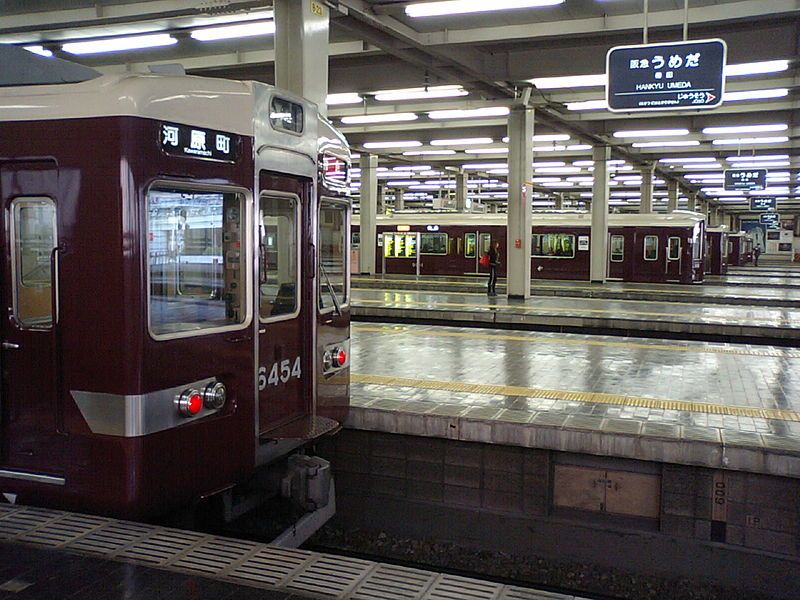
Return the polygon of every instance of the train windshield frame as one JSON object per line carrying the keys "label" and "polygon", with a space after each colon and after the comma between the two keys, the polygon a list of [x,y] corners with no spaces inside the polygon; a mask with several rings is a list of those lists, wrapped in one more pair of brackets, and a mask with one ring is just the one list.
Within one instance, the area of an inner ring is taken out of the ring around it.
{"label": "train windshield frame", "polygon": [[348,234],[350,230],[349,203],[325,196],[320,199],[318,241],[319,253],[318,304],[320,313],[326,313],[346,307],[349,301],[349,259]]}
{"label": "train windshield frame", "polygon": [[267,323],[293,319],[299,316],[301,309],[301,264],[301,212],[302,206],[300,197],[295,194],[269,190],[262,193],[259,199],[258,215],[259,281],[259,318],[261,323]]}

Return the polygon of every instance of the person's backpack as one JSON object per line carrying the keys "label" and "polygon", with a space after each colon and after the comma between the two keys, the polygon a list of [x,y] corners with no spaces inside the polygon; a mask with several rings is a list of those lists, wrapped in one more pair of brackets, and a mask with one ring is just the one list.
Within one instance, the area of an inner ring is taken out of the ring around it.
{"label": "person's backpack", "polygon": [[490,264],[490,259],[488,254],[483,254],[485,255],[482,255],[479,261],[480,266],[488,267]]}

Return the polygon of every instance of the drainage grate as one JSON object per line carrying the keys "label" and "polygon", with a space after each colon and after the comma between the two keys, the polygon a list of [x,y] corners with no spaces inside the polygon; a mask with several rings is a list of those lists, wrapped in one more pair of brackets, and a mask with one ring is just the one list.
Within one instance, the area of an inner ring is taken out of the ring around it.
{"label": "drainage grate", "polygon": [[204,541],[173,562],[170,566],[188,571],[204,574],[218,575],[228,570],[234,565],[258,549],[261,545],[256,543],[231,539],[217,538],[211,538]]}
{"label": "drainage grate", "polygon": [[168,529],[157,529],[154,533],[135,543],[118,554],[119,558],[126,558],[151,565],[163,565],[177,557],[205,538],[204,534]]}
{"label": "drainage grate", "polygon": [[62,517],[52,521],[36,529],[19,536],[18,541],[39,545],[54,547],[58,547],[75,540],[109,523],[109,520],[104,518],[77,514],[67,514]]}
{"label": "drainage grate", "polygon": [[112,556],[124,548],[147,536],[152,531],[152,527],[127,522],[111,521],[101,529],[94,531],[68,545],[70,549],[85,553],[107,556]]}
{"label": "drainage grate", "polygon": [[379,564],[356,589],[349,597],[355,600],[383,600],[389,598],[399,600],[414,600],[421,599],[437,575],[431,572],[384,564]]}
{"label": "drainage grate", "polygon": [[10,539],[18,537],[34,530],[66,514],[61,512],[47,510],[34,508],[25,507],[20,508],[0,519],[0,539]]}
{"label": "drainage grate", "polygon": [[377,564],[368,561],[328,555],[316,555],[316,559],[290,580],[285,586],[288,590],[307,592],[318,594],[324,597],[339,597],[352,588]]}
{"label": "drainage grate", "polygon": [[262,546],[263,549],[230,572],[230,578],[239,579],[274,586],[278,585],[312,559],[312,553],[298,550],[288,550],[266,546]]}
{"label": "drainage grate", "polygon": [[440,575],[426,595],[424,596],[425,600],[493,600],[498,598],[503,586],[489,582],[449,575]]}

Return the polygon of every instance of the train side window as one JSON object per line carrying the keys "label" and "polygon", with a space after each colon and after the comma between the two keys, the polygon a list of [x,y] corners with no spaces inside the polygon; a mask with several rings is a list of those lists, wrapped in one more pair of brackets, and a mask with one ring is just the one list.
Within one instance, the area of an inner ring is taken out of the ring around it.
{"label": "train side window", "polygon": [[11,209],[13,217],[12,238],[12,265],[14,281],[13,299],[15,317],[22,327],[47,328],[52,327],[52,304],[51,287],[52,283],[51,254],[56,245],[56,214],[54,202],[48,198],[23,198],[12,201]]}
{"label": "train side window", "polygon": [[487,233],[480,233],[480,250],[482,255],[487,254],[491,248],[492,243],[491,234]]}
{"label": "train side window", "polygon": [[[358,248],[360,245],[360,232],[356,231],[351,233],[351,246],[354,248]],[[380,235],[379,237],[379,242],[380,240]]]}
{"label": "train side window", "polygon": [[681,249],[681,241],[680,237],[670,237],[668,240],[668,259],[671,261],[675,261],[680,259]]}
{"label": "train side window", "polygon": [[339,202],[322,199],[320,205],[319,228],[319,263],[320,267],[318,297],[320,311],[327,312],[335,308],[332,296],[334,294],[340,307],[346,304],[347,298],[347,267],[349,263],[346,259],[346,233],[349,229],[347,222],[347,205]]}
{"label": "train side window", "polygon": [[575,254],[575,236],[571,234],[534,234],[532,237],[532,257],[543,258],[574,258]]}
{"label": "train side window", "polygon": [[648,235],[644,237],[644,260],[649,261],[653,261],[657,260],[658,256],[658,237],[654,235]]}
{"label": "train side window", "polygon": [[420,253],[424,255],[448,255],[448,234],[444,233],[422,233],[420,241]]}
{"label": "train side window", "polygon": [[611,262],[623,262],[624,258],[624,236],[620,235],[611,235]]}
{"label": "train side window", "polygon": [[247,230],[244,216],[245,206],[243,192],[186,188],[182,186],[157,185],[150,188],[147,193],[148,231],[149,319],[150,331],[156,338],[184,337],[213,330],[239,328],[249,317],[249,303],[247,293]]}
{"label": "train side window", "polygon": [[477,234],[475,233],[466,233],[464,237],[464,245],[465,258],[476,258]]}
{"label": "train side window", "polygon": [[275,321],[295,318],[299,313],[299,289],[300,285],[299,270],[299,200],[296,196],[272,195],[265,195],[260,198],[259,217],[259,313],[263,321]]}

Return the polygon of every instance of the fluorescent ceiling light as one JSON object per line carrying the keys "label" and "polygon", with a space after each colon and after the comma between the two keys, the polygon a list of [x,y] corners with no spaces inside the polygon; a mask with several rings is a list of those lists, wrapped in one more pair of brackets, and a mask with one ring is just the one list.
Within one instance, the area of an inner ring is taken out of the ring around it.
{"label": "fluorescent ceiling light", "polygon": [[431,156],[442,155],[451,155],[456,154],[456,150],[422,150],[420,151],[411,151],[403,152],[403,156],[420,156],[427,155]]}
{"label": "fluorescent ceiling light", "polygon": [[715,135],[736,134],[751,133],[774,132],[786,131],[788,128],[788,124],[769,124],[765,125],[730,126],[724,127],[710,127],[702,129],[702,133],[708,135]]}
{"label": "fluorescent ceiling light", "polygon": [[326,105],[331,106],[337,105],[356,104],[363,102],[363,97],[357,93],[337,93],[333,94],[329,94],[326,99]]}
{"label": "fluorescent ceiling light", "polygon": [[359,115],[341,117],[340,121],[344,124],[360,124],[379,123],[398,122],[413,121],[418,119],[418,116],[414,113],[393,113],[389,114]]}
{"label": "fluorescent ceiling light", "polygon": [[563,141],[567,141],[570,139],[570,135],[564,134],[542,134],[540,135],[534,135],[532,139],[533,142]]}
{"label": "fluorescent ceiling light", "polygon": [[381,142],[368,142],[363,144],[364,148],[371,149],[380,149],[403,148],[417,147],[422,146],[422,143],[418,141],[383,141]]}
{"label": "fluorescent ceiling light", "polygon": [[503,169],[504,168],[500,168],[496,169],[492,169],[487,171],[487,173],[492,174],[503,175],[507,175],[509,171],[508,170],[507,168]]}
{"label": "fluorescent ceiling light", "polygon": [[573,111],[597,110],[608,109],[608,105],[605,99],[595,100],[572,102],[565,103],[568,110]]}
{"label": "fluorescent ceiling light", "polygon": [[762,168],[767,169],[771,168],[786,167],[790,167],[790,162],[786,161],[784,162],[763,162],[741,163],[735,163],[735,168],[756,168],[754,169]]}
{"label": "fluorescent ceiling light", "polygon": [[772,144],[785,143],[789,141],[788,136],[776,136],[774,137],[766,137],[744,138],[721,139],[713,140],[712,145],[740,145],[763,144]]}
{"label": "fluorescent ceiling light", "polygon": [[193,39],[204,42],[209,41],[215,41],[264,35],[271,35],[275,33],[276,26],[274,21],[263,21],[265,22],[246,23],[217,27],[212,27],[199,29],[192,31],[190,35]]}
{"label": "fluorescent ceiling light", "polygon": [[473,13],[528,8],[548,7],[562,4],[565,0],[494,0],[490,2],[486,0],[445,0],[441,1],[416,3],[407,6],[405,11],[408,16],[413,18]]}
{"label": "fluorescent ceiling light", "polygon": [[669,147],[682,147],[699,146],[701,142],[694,140],[688,140],[684,141],[670,141],[648,142],[639,142],[631,145],[635,148],[646,148]]}
{"label": "fluorescent ceiling light", "polygon": [[607,78],[606,74],[598,74],[594,75],[564,76],[535,78],[527,80],[540,89],[556,89],[582,87],[604,87],[607,83]]}
{"label": "fluorescent ceiling light", "polygon": [[726,160],[730,162],[741,162],[764,161],[768,161],[789,160],[789,154],[781,154],[779,155],[740,155],[727,157]]}
{"label": "fluorescent ceiling light", "polygon": [[431,140],[430,145],[435,146],[461,146],[472,145],[489,144],[493,143],[493,138],[458,138],[456,139],[443,139]]}
{"label": "fluorescent ceiling light", "polygon": [[546,183],[560,182],[563,180],[559,177],[533,177],[531,182],[539,184]]}
{"label": "fluorescent ceiling light", "polygon": [[581,173],[582,169],[579,167],[539,167],[535,169],[535,173],[548,174],[570,174]]}
{"label": "fluorescent ceiling light", "polygon": [[419,181],[413,180],[390,180],[385,183],[385,185],[392,187],[411,186],[419,183]]}
{"label": "fluorescent ceiling light", "polygon": [[533,152],[544,152],[565,151],[567,146],[561,145],[554,145],[552,146],[535,146],[532,148]]}
{"label": "fluorescent ceiling light", "polygon": [[455,110],[450,110],[432,111],[427,114],[432,119],[438,120],[455,119],[506,116],[510,113],[509,107],[486,107],[486,108]]}
{"label": "fluorescent ceiling light", "polygon": [[617,138],[627,138],[650,137],[662,137],[681,136],[690,134],[688,129],[664,129],[662,130],[638,130],[618,131],[613,133],[613,136]]}
{"label": "fluorescent ceiling light", "polygon": [[377,101],[388,102],[407,100],[429,99],[464,96],[469,94],[461,85],[448,85],[446,86],[439,86],[378,91],[373,93]]}
{"label": "fluorescent ceiling light", "polygon": [[464,164],[460,167],[465,170],[478,170],[501,169],[507,169],[507,163],[472,163],[470,164]]}
{"label": "fluorescent ceiling light", "polygon": [[772,99],[784,97],[788,95],[788,89],[784,88],[775,88],[771,89],[753,90],[733,92],[725,92],[723,95],[723,102],[743,101],[752,100]]}
{"label": "fluorescent ceiling light", "polygon": [[510,150],[507,148],[473,148],[471,149],[467,149],[464,151],[468,154],[507,154]]}
{"label": "fluorescent ceiling light", "polygon": [[595,164],[593,160],[581,160],[579,161],[574,161],[571,163],[575,166],[580,167],[591,167]]}
{"label": "fluorescent ceiling light", "polygon": [[713,157],[676,157],[674,158],[667,158],[661,159],[658,161],[662,163],[673,164],[671,163],[679,164],[694,163],[715,162],[718,160]]}
{"label": "fluorescent ceiling light", "polygon": [[539,162],[535,161],[531,163],[534,168],[558,167],[562,167],[566,166],[566,163],[562,161],[549,161]]}
{"label": "fluorescent ceiling light", "polygon": [[592,149],[592,145],[586,144],[577,144],[575,145],[570,145],[565,148],[569,151],[583,151],[590,150]]}
{"label": "fluorescent ceiling light", "polygon": [[564,187],[573,187],[576,185],[572,182],[566,181],[561,182],[546,183],[542,185],[545,187],[552,187],[554,188],[559,187],[557,188]]}
{"label": "fluorescent ceiling light", "polygon": [[788,70],[789,66],[788,60],[776,60],[772,61],[766,61],[747,63],[732,65],[726,65],[724,71],[725,77],[743,76],[781,72]]}
{"label": "fluorescent ceiling light", "polygon": [[30,46],[24,46],[23,48],[28,51],[32,53],[47,57],[50,57],[54,54],[49,50],[45,49],[42,45],[32,45]]}
{"label": "fluorescent ceiling light", "polygon": [[150,48],[167,46],[176,44],[178,40],[167,34],[154,34],[150,35],[123,37],[108,39],[67,43],[62,46],[63,51],[71,54],[80,55],[130,50]]}
{"label": "fluorescent ceiling light", "polygon": [[403,165],[392,168],[392,170],[397,171],[429,171],[431,167],[428,165]]}

